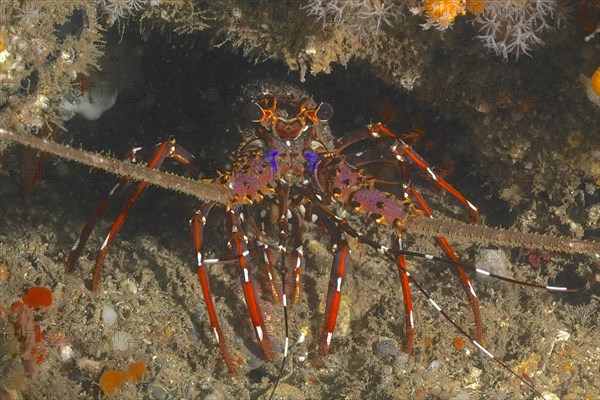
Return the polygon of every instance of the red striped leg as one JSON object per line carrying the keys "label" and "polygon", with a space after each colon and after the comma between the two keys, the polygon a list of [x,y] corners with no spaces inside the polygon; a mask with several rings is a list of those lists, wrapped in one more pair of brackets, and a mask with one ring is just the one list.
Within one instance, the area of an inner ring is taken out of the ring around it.
{"label": "red striped leg", "polygon": [[45,157],[47,157],[45,153],[26,147],[23,152],[21,164],[21,182],[27,194],[32,193],[38,183]]}
{"label": "red striped leg", "polygon": [[271,292],[274,302],[279,303],[279,294],[275,284],[273,275],[274,257],[272,249],[267,245],[259,241],[257,241],[258,250],[259,254],[259,258],[262,262],[267,276],[269,288]]}
{"label": "red striped leg", "polygon": [[[106,237],[97,255],[92,277],[92,283],[91,287],[93,291],[98,290],[101,278],[101,274],[104,260],[108,252],[110,245],[121,228],[126,219],[128,212],[139,197],[148,184],[147,182],[139,182],[119,214]],[[176,149],[175,144],[171,141],[164,141],[156,150],[152,159],[148,164],[149,169],[159,168],[167,157]]]}
{"label": "red striped leg", "polygon": [[385,127],[380,123],[368,125],[369,130],[374,137],[379,137],[383,135],[396,139],[398,143],[393,145],[391,149],[394,153],[399,162],[407,161],[417,166],[421,171],[425,173],[439,186],[467,207],[471,213],[472,218],[475,222],[479,220],[479,214],[477,208],[457,190],[443,179],[435,174],[427,162],[411,147],[407,144],[397,135]]}
{"label": "red striped leg", "polygon": [[100,217],[102,216],[107,206],[112,200],[121,196],[131,185],[134,181],[127,177],[123,177],[118,182],[104,199],[98,207],[95,212],[85,225],[79,237],[69,253],[65,272],[69,274],[73,272],[87,242]]}
{"label": "red striped leg", "polygon": [[229,215],[230,244],[232,248],[234,257],[238,257],[236,264],[240,270],[244,295],[248,309],[255,331],[257,338],[266,357],[270,361],[275,361],[275,353],[272,347],[267,330],[264,323],[264,318],[256,292],[250,267],[250,253],[247,246],[248,239],[244,234],[237,214],[234,210],[230,210]]}
{"label": "red striped leg", "polygon": [[345,240],[341,240],[338,244],[334,245],[334,250],[335,254],[330,275],[326,307],[325,309],[324,320],[319,343],[318,356],[322,357],[328,354],[331,341],[335,326],[341,298],[341,291],[344,280],[346,276],[349,265],[349,246]]}
{"label": "red striped leg", "polygon": [[342,232],[340,224],[346,223],[345,220],[340,219],[321,202],[304,201],[298,208],[299,213],[307,220],[322,227],[328,232],[332,242],[334,242],[334,258],[331,270],[323,325],[320,336],[317,360],[317,364],[321,363],[320,358],[328,354],[331,341],[337,318],[341,296],[341,289],[349,267],[350,258],[349,253],[350,251],[347,242],[341,238]]}
{"label": "red striped leg", "polygon": [[[480,310],[480,303],[474,290],[462,266],[456,265],[455,270],[461,282],[463,288],[467,296],[473,312],[475,328],[475,337],[478,341],[482,341],[483,337],[483,323]],[[458,264],[459,260],[458,258],[447,241],[443,236],[436,239],[448,256],[453,261]]]}
{"label": "red striped leg", "polygon": [[414,332],[415,330],[414,325],[413,308],[406,262],[404,255],[399,252],[403,250],[402,243],[402,239],[393,235],[392,240],[392,250],[398,269],[403,294],[405,309],[405,328],[404,347],[407,354],[411,355],[412,353],[414,342]]}
{"label": "red striped leg", "polygon": [[[88,240],[99,219],[103,214],[107,206],[115,199],[120,197],[135,181],[128,177],[122,177],[100,204],[93,215],[87,222],[82,230],[81,234],[72,248],[69,254],[66,267],[66,273],[73,273],[78,260],[81,255]],[[147,156],[152,158],[156,156],[156,148],[149,149],[137,148],[128,153],[125,157],[125,159],[135,162],[142,160]],[[150,150],[155,154],[145,154]]]}
{"label": "red striped leg", "polygon": [[[26,147],[23,152],[21,166],[21,183],[28,194],[34,190],[40,177],[44,161],[48,158],[48,154]],[[34,136],[57,142],[58,132],[58,128],[56,124],[52,123],[45,123],[37,132]]]}
{"label": "red striped leg", "polygon": [[287,305],[287,283],[286,279],[287,273],[287,253],[289,234],[289,225],[292,214],[289,208],[289,200],[290,188],[287,182],[279,179],[278,202],[278,213],[279,217],[276,224],[278,232],[279,264],[279,269],[281,280],[281,294],[284,318],[284,342],[283,357],[280,370],[271,397],[273,396],[283,373],[287,359],[289,346],[289,317]]}
{"label": "red striped leg", "polygon": [[[455,264],[455,271],[457,274],[471,306],[474,318],[475,330],[475,337],[478,341],[482,341],[483,335],[483,324],[480,309],[480,303],[474,290],[463,268],[459,265],[460,261],[453,250],[450,245],[444,237],[436,237],[437,241],[447,255]],[[419,204],[423,212],[431,218],[433,218],[431,211],[423,198],[416,190],[409,188],[407,190],[407,194],[411,195]]]}
{"label": "red striped leg", "polygon": [[[187,151],[176,144],[174,140],[169,140],[152,149],[151,157],[146,157],[142,154],[150,150],[140,148],[132,150],[126,157],[136,163],[140,157],[143,160],[148,160],[148,168],[159,168],[166,158],[174,158],[184,165],[189,172],[194,172],[195,168],[190,161],[194,158]],[[78,240],[70,252],[66,269],[67,272],[72,272],[75,264],[80,256],[87,241],[98,220],[112,199],[121,195],[134,182],[126,177],[119,181],[100,205],[92,217],[86,224]],[[138,184],[117,218],[113,224],[109,233],[106,237],[97,256],[92,279],[92,290],[97,290],[100,282],[102,266],[109,247],[125,220],[128,212],[147,185],[143,182]]]}
{"label": "red striped leg", "polygon": [[222,356],[229,370],[233,375],[237,375],[238,373],[232,360],[223,334],[219,324],[215,305],[212,296],[205,264],[204,250],[203,246],[204,242],[203,232],[206,221],[206,217],[214,203],[202,203],[195,216],[190,220],[191,232],[191,236],[197,258],[197,272],[210,321]]}
{"label": "red striped leg", "polygon": [[299,245],[297,248],[292,251],[291,256],[291,261],[290,265],[294,265],[294,292],[293,301],[295,305],[299,302],[301,291],[301,272],[304,267],[304,261],[303,246]]}
{"label": "red striped leg", "polygon": [[410,355],[412,352],[414,341],[414,327],[413,308],[406,262],[403,251],[401,238],[394,235],[392,237],[392,252],[387,248],[369,239],[361,233],[356,230],[344,219],[337,218],[330,210],[323,206],[313,208],[305,204],[305,209],[315,213],[314,221],[322,220],[321,222],[327,229],[332,230],[332,225],[335,225],[339,231],[342,231],[357,239],[359,243],[364,243],[382,254],[391,254],[397,266],[404,298],[405,310],[405,352]]}
{"label": "red striped leg", "polygon": [[269,289],[275,303],[280,302],[280,295],[274,281],[274,254],[271,246],[265,243],[264,237],[267,235],[265,232],[267,225],[267,221],[270,215],[267,208],[261,203],[258,204],[254,211],[254,218],[251,218],[248,222],[257,246],[258,259],[267,277]]}
{"label": "red striped leg", "polygon": [[[414,341],[414,327],[413,308],[409,280],[405,258],[402,252],[402,242],[400,237],[392,236],[392,253],[388,248],[368,239],[366,236],[356,230],[344,219],[339,218],[323,205],[319,204],[313,208],[312,203],[304,204],[304,213],[315,213],[311,219],[315,221],[320,221],[330,233],[335,229],[344,232],[358,240],[359,243],[364,243],[382,254],[388,254],[392,256],[397,266],[404,298],[405,310],[405,352],[410,355],[412,352]],[[331,289],[331,280],[330,282],[330,291]]]}
{"label": "red striped leg", "polygon": [[305,261],[302,241],[303,233],[302,218],[301,213],[296,204],[294,207],[290,210],[291,220],[290,218],[291,227],[290,238],[294,249],[290,254],[290,264],[294,269],[293,274],[294,286],[293,303],[298,304],[300,297],[302,285],[302,271],[305,266]]}

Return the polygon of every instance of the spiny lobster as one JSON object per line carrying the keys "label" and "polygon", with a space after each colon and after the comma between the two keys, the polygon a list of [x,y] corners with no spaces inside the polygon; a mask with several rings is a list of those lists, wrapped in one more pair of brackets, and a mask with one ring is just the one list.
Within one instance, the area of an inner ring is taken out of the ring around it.
{"label": "spiny lobster", "polygon": [[[465,271],[470,270],[507,281],[552,291],[574,291],[570,288],[539,285],[515,281],[461,263],[445,237],[439,235],[435,238],[447,257],[423,256],[453,265],[469,301],[474,318],[474,335],[470,334],[454,322],[407,270],[406,256],[420,256],[403,248],[403,237],[412,228],[433,215],[424,198],[406,179],[410,167],[453,197],[469,211],[473,222],[479,219],[478,210],[458,191],[435,173],[425,160],[397,135],[381,124],[371,124],[350,139],[341,139],[336,147],[327,122],[333,115],[333,107],[327,103],[317,103],[306,93],[291,85],[273,83],[267,88],[255,83],[246,89],[249,98],[258,99],[248,105],[247,115],[256,125],[238,151],[238,160],[232,169],[205,183],[215,194],[207,190],[201,197],[206,197],[190,221],[192,241],[197,261],[197,271],[211,325],[221,354],[230,372],[236,376],[238,372],[220,325],[209,282],[207,267],[214,263],[233,262],[238,270],[245,299],[256,337],[267,359],[274,362],[276,355],[266,326],[254,277],[251,255],[263,265],[272,297],[283,304],[286,327],[283,355],[282,372],[288,355],[288,295],[295,304],[300,298],[305,261],[302,234],[304,223],[314,223],[326,232],[333,246],[334,260],[331,270],[323,323],[319,340],[316,364],[320,365],[330,348],[350,259],[349,237],[372,248],[397,266],[405,304],[404,342],[405,350],[409,355],[413,349],[415,326],[410,288],[411,284],[424,294],[434,308],[481,351],[514,375],[542,397],[532,385],[491,354],[482,344],[483,326],[478,299]],[[72,272],[97,222],[111,201],[126,194],[128,189],[133,188],[98,252],[92,278],[92,290],[98,290],[105,256],[134,204],[149,183],[135,180],[125,173],[87,223],[69,255],[66,270]],[[159,169],[167,159],[175,160],[184,166],[192,177],[198,174],[193,155],[173,140],[168,140],[153,148],[135,148],[126,157],[134,163],[144,163],[148,169]],[[205,255],[204,229],[209,212],[217,205],[224,205],[227,212],[227,228],[231,257],[226,260],[207,259]],[[369,216],[375,223],[388,231],[391,238],[389,246],[381,245],[353,227],[348,211]],[[394,182],[378,179],[360,168],[372,163],[389,166],[401,180]],[[563,248],[598,256],[598,243],[571,240]],[[276,287],[274,277],[276,251],[277,251],[282,289]],[[374,148],[381,152],[376,160],[361,161],[361,156]],[[524,234],[523,239],[542,246],[555,245]],[[288,269],[292,269],[292,289],[286,288]],[[269,219],[273,205],[277,210],[275,224]],[[271,242],[267,233],[274,230],[277,240]],[[245,222],[248,211],[253,215]]]}

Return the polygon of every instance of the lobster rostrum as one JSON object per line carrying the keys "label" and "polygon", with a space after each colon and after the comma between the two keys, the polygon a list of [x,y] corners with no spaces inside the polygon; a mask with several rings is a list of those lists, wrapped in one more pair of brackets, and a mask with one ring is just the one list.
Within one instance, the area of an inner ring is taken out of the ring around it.
{"label": "lobster rostrum", "polygon": [[[488,275],[496,276],[461,263],[446,239],[440,236],[436,239],[446,257],[421,256],[450,264],[458,277],[471,306],[475,322],[472,335],[456,324],[408,272],[405,255],[417,255],[402,248],[407,222],[417,218],[434,218],[421,193],[404,182],[388,182],[367,173],[362,167],[374,161],[362,162],[357,147],[369,148],[373,142],[381,144],[376,163],[390,167],[400,176],[405,176],[409,166],[454,198],[468,210],[473,220],[478,220],[478,211],[463,195],[435,173],[425,160],[397,135],[380,124],[371,124],[350,139],[335,142],[327,122],[333,116],[333,107],[327,103],[317,103],[306,93],[291,85],[279,84],[265,88],[257,84],[247,88],[248,95],[256,100],[247,105],[247,117],[256,124],[242,144],[232,168],[207,181],[222,188],[226,194],[226,222],[231,254],[227,259],[218,260],[206,258],[204,232],[209,212],[220,203],[203,201],[190,221],[192,242],[197,262],[197,272],[211,325],[223,359],[232,375],[238,372],[219,321],[209,282],[208,267],[216,263],[234,263],[239,274],[244,296],[256,338],[268,360],[275,361],[276,355],[269,334],[253,274],[253,259],[262,265],[273,300],[282,302],[285,321],[285,335],[282,370],[288,354],[288,295],[295,304],[300,298],[305,261],[302,234],[305,223],[315,224],[326,232],[334,250],[323,322],[319,338],[316,363],[328,354],[332,342],[343,289],[350,262],[349,237],[372,248],[396,265],[403,293],[405,320],[404,346],[407,353],[412,353],[415,329],[410,284],[424,294],[434,308],[477,347],[541,396],[531,385],[485,349],[482,344],[483,326],[478,299],[465,271],[470,270]],[[99,289],[103,262],[110,246],[123,224],[129,211],[147,185],[124,176],[109,193],[85,226],[67,260],[67,272],[72,272],[94,227],[111,200],[124,195],[129,187],[133,190],[107,235],[96,258],[92,281],[92,290]],[[197,174],[193,156],[173,140],[168,140],[153,148],[134,148],[127,157],[134,162],[144,161],[149,168],[159,169],[166,159],[174,159],[185,167],[192,176]],[[350,213],[367,215],[391,237],[388,246],[381,245],[352,226]],[[530,284],[498,276],[502,280],[548,290],[570,291],[575,289]],[[274,270],[280,273],[281,288],[276,287]],[[277,210],[275,221],[270,218],[272,206]],[[253,216],[246,221],[245,212]]]}

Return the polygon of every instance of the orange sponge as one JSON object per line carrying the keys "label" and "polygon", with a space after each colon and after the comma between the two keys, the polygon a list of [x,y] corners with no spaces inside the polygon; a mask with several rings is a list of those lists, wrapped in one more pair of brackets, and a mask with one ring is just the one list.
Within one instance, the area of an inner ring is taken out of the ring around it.
{"label": "orange sponge", "polygon": [[598,67],[596,71],[594,73],[591,78],[591,83],[590,83],[592,91],[597,95],[595,96],[600,96],[600,67]]}
{"label": "orange sponge", "polygon": [[42,287],[31,287],[27,292],[22,298],[24,303],[31,308],[35,308],[48,307],[52,304],[52,293],[49,289]]}
{"label": "orange sponge", "polygon": [[105,396],[112,396],[115,390],[121,388],[127,379],[127,373],[122,371],[112,370],[106,370],[102,375],[99,380],[99,384]]}
{"label": "orange sponge", "polygon": [[138,382],[146,371],[146,363],[142,360],[131,363],[125,371],[111,370],[106,370],[99,379],[99,385],[105,396],[112,396],[116,390],[121,389],[125,382],[129,381],[133,383]]}
{"label": "orange sponge", "polygon": [[128,379],[134,382],[136,382],[140,380],[142,376],[146,371],[146,365],[144,361],[143,360],[139,360],[130,364],[127,369]]}

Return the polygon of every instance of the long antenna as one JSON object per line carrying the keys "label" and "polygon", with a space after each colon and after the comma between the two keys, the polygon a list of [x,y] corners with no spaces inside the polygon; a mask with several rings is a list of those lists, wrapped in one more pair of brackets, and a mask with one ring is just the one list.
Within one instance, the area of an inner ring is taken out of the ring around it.
{"label": "long antenna", "polygon": [[103,170],[120,177],[127,176],[139,181],[145,181],[151,184],[170,190],[190,195],[202,200],[225,204],[227,200],[227,190],[220,185],[191,179],[173,174],[150,169],[139,165],[64,145],[53,141],[26,134],[20,134],[0,128],[0,139],[16,142],[43,152],[91,167]]}
{"label": "long antenna", "polygon": [[[228,203],[228,194],[226,188],[216,183],[195,180],[172,174],[154,170],[138,165],[67,146],[48,140],[25,134],[20,134],[0,128],[0,139],[11,141],[72,161],[108,172],[120,176],[129,176],[137,180],[144,181],[157,186],[196,197],[204,201],[211,201],[221,204]],[[584,254],[600,259],[600,242],[596,242],[518,232],[437,219],[418,216],[402,223],[401,227],[411,233],[420,234],[431,237],[443,236],[456,242],[485,243],[507,246],[545,249],[570,254]]]}
{"label": "long antenna", "polygon": [[480,243],[500,245],[515,247],[533,248],[570,254],[582,254],[600,258],[600,242],[587,241],[506,230],[477,225],[470,225],[454,221],[449,221],[436,218],[428,218],[422,214],[401,224],[409,234],[419,234],[432,237],[442,236],[455,242],[470,243]]}

